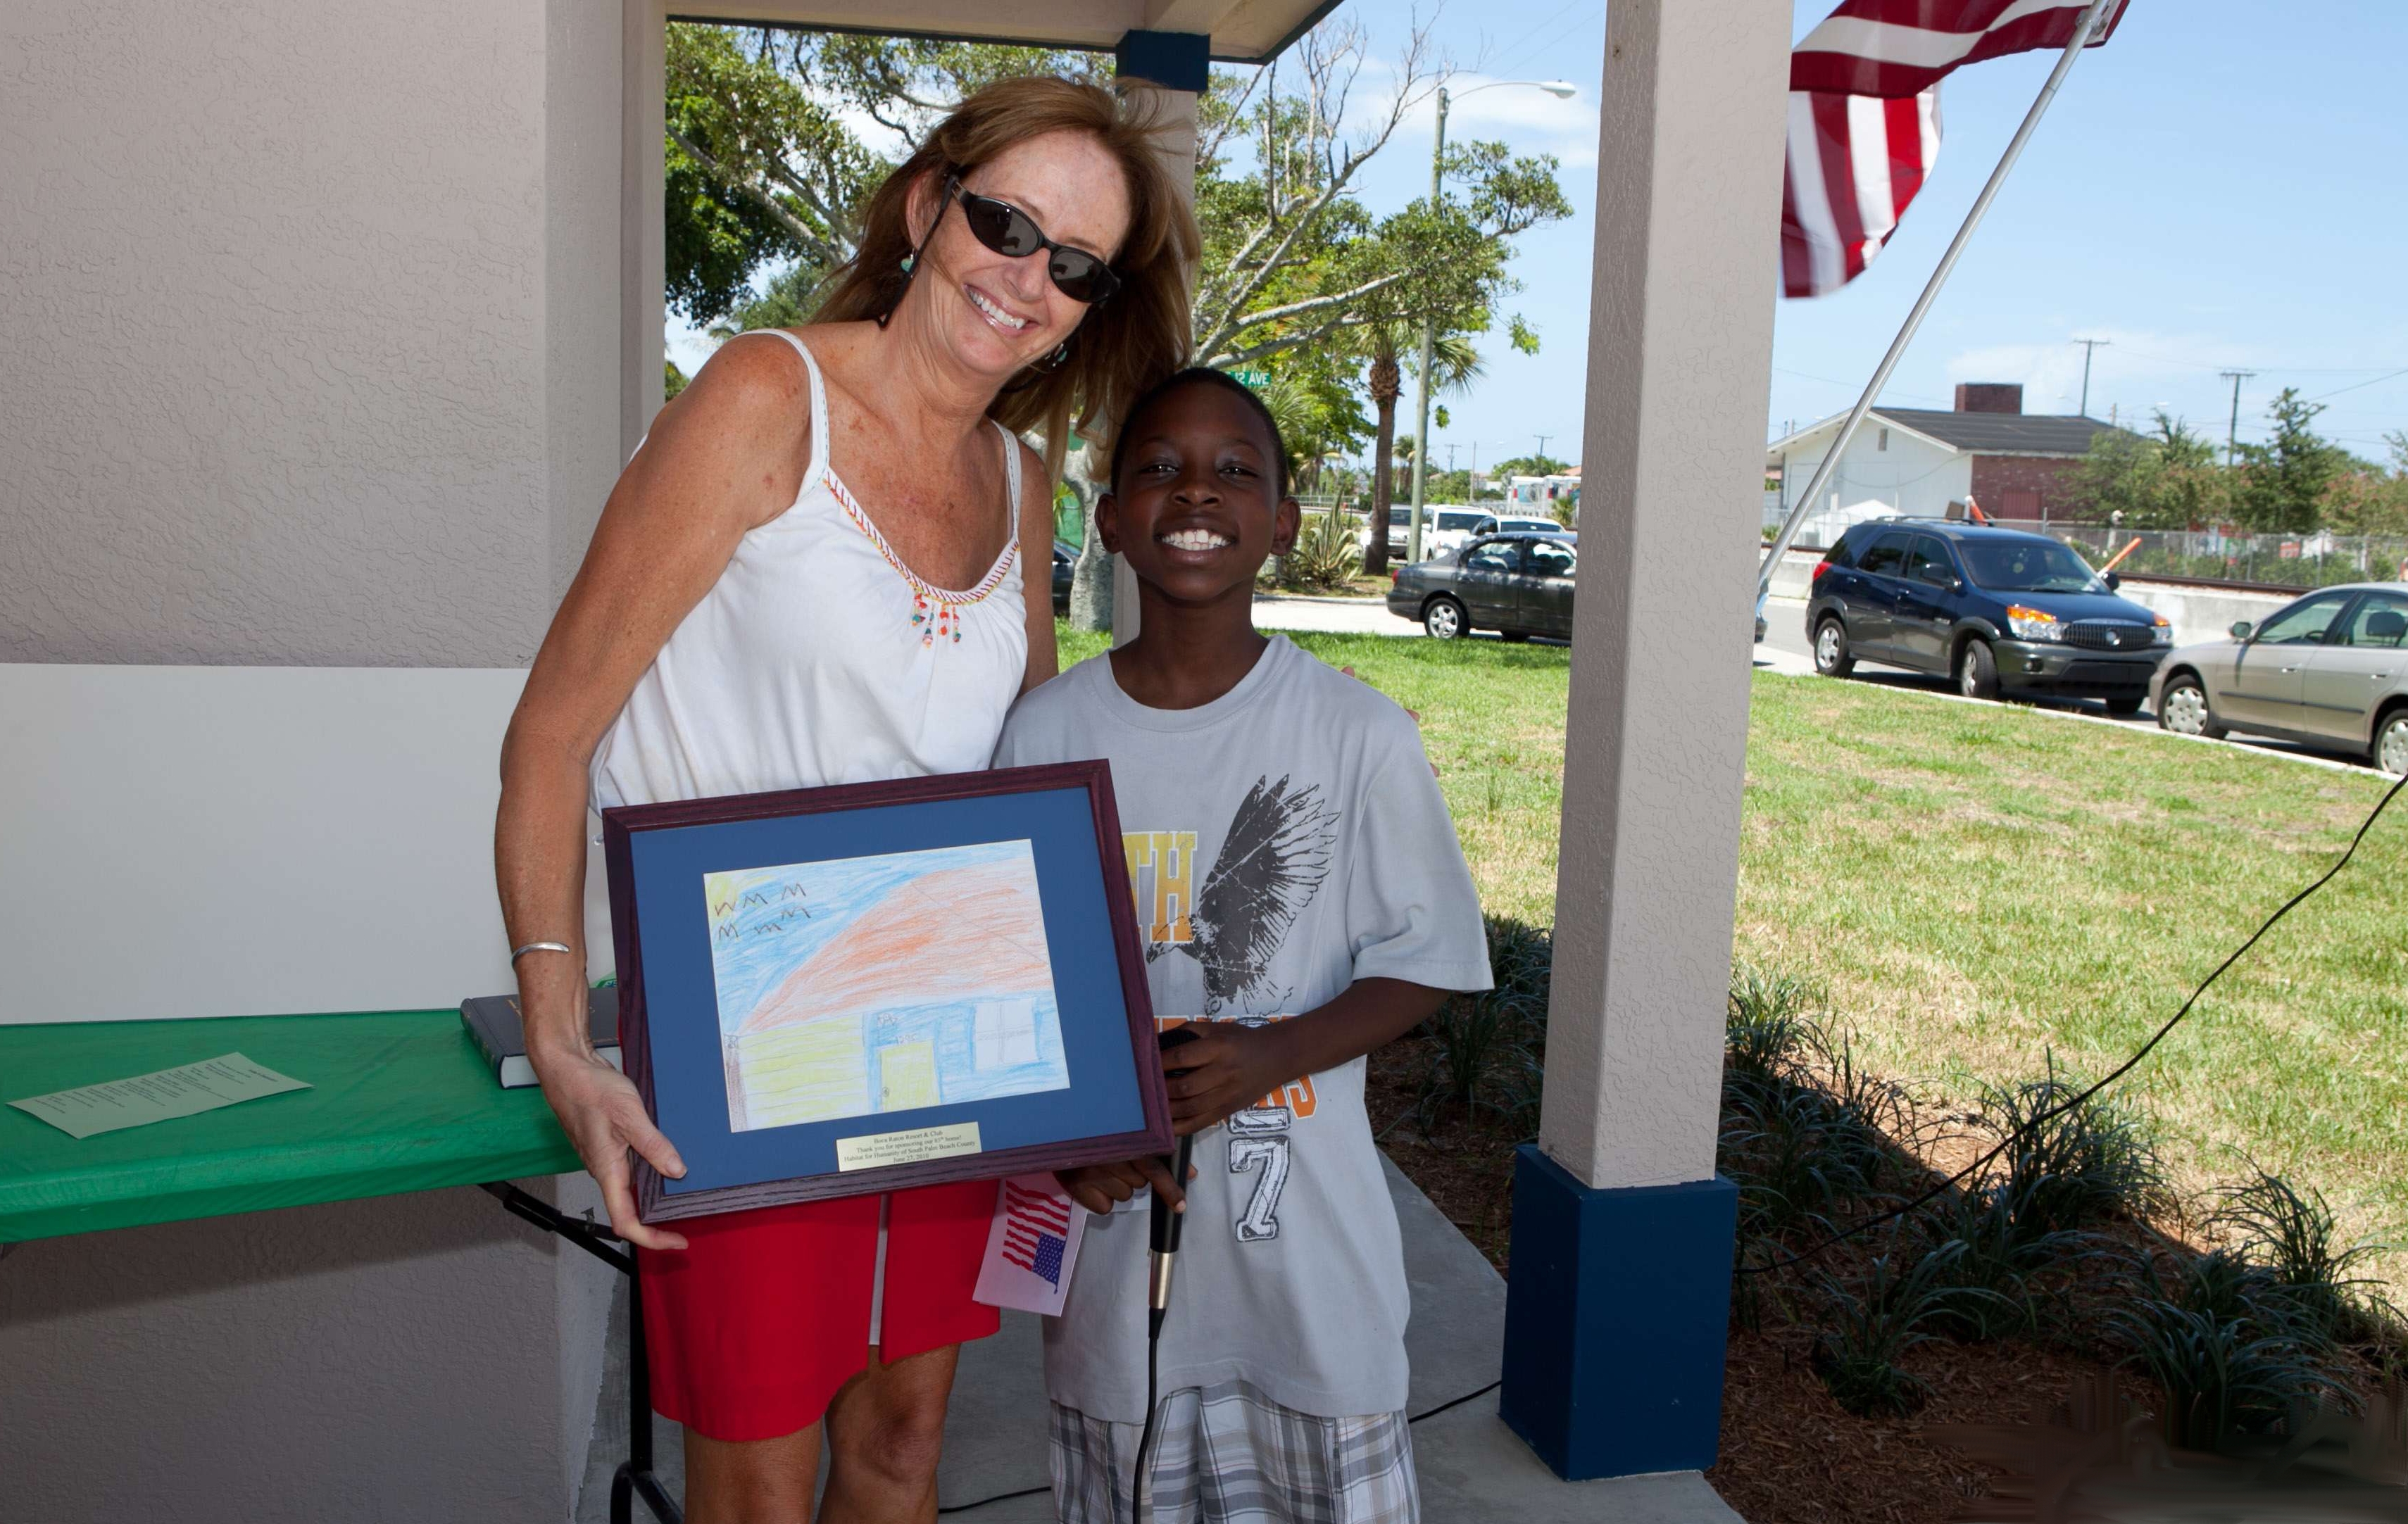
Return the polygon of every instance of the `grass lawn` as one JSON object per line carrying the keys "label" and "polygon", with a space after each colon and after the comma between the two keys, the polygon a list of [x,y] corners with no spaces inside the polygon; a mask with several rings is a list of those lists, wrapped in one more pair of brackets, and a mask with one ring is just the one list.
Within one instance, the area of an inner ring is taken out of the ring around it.
{"label": "grass lawn", "polygon": [[[2001,705],[1970,705],[1926,694],[1759,674],[1755,680],[1735,957],[1824,982],[1872,1068],[1949,1098],[1970,1098],[1975,1079],[2012,1080],[2040,1074],[2050,1057],[2087,1075],[2105,1070],[2136,1047],[2264,917],[2329,865],[2386,787],[2384,779]],[[2324,1190],[2352,1232],[2408,1242],[2408,802],[2380,821],[2351,868],[2279,926],[2118,1089],[2156,1124],[2176,1184],[2195,1192],[2246,1174],[2242,1156]],[[1552,918],[1569,652],[1527,646],[1298,634],[1296,642],[1415,708],[1488,910],[1543,924]],[[1066,636],[1065,662],[1101,648],[1101,636]],[[2384,1261],[2394,1289],[2408,1293],[2408,1255]]]}

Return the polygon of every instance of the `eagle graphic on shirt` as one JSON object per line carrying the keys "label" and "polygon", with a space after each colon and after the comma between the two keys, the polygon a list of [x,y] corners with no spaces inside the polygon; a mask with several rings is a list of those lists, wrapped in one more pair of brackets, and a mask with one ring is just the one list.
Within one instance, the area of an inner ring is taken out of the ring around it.
{"label": "eagle graphic on shirt", "polygon": [[1133,889],[1148,877],[1154,891],[1150,916],[1140,889],[1140,920],[1149,922],[1147,960],[1182,954],[1197,959],[1203,976],[1208,1018],[1236,1007],[1275,1005],[1290,992],[1271,982],[1271,962],[1328,874],[1339,819],[1317,784],[1297,786],[1285,775],[1275,782],[1265,776],[1258,778],[1239,805],[1203,885],[1189,903],[1194,832],[1130,833],[1126,841]]}

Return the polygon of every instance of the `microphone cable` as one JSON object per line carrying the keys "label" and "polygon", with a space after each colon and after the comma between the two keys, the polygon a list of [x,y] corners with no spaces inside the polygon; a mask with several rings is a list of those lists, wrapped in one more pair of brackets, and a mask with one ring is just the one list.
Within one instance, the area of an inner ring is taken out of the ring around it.
{"label": "microphone cable", "polygon": [[[1807,1248],[1762,1263],[1736,1266],[1736,1275],[1760,1275],[1799,1265],[1869,1230],[1905,1216],[1962,1183],[2043,1124],[2086,1103],[2139,1064],[2188,1014],[2212,986],[2291,911],[2322,890],[2349,863],[2375,822],[2408,784],[2404,775],[2382,795],[2334,864],[2275,910],[2197,986],[2176,1012],[2127,1060],[2071,1099],[2040,1112],[1969,1165],[1907,1203],[1836,1232]],[[1160,1314],[1152,1307],[1150,1296],[1147,1415],[1140,1437],[1131,1503],[1133,1524],[1150,1446],[1155,1435]],[[1021,1489],[937,1510],[941,1516],[966,1512],[996,1503],[1052,1491],[1050,1486]],[[1499,1380],[1408,1418],[1417,1424],[1498,1389]],[[1177,1226],[1183,1215],[1169,1213],[1156,1199],[1157,1216],[1171,1219],[1168,1229],[1172,1254],[1176,1251]],[[1176,1177],[1183,1184],[1193,1137],[1182,1138]],[[1161,1035],[1166,1048],[1192,1039],[1192,1035],[1171,1038],[1184,1028],[1174,1028]],[[1168,1277],[1166,1265],[1161,1285],[1167,1308]]]}
{"label": "microphone cable", "polygon": [[1737,1266],[1736,1275],[1759,1275],[1797,1266],[1870,1229],[1902,1218],[1972,1177],[2009,1148],[2048,1122],[2081,1106],[2139,1064],[2188,1014],[2211,987],[2292,910],[2323,889],[2347,865],[2378,819],[2408,783],[2408,775],[2402,775],[2379,799],[2338,860],[2329,869],[2276,909],[2196,988],[2179,1008],[2131,1056],[2072,1098],[2041,1111],[1962,1169],[1908,1202],[1837,1232],[1809,1247],[1758,1263]]}
{"label": "microphone cable", "polygon": [[[1130,1504],[1130,1524],[1136,1524],[1142,1500],[1149,1517],[1152,1512],[1147,1471],[1158,1431],[1158,1365],[1160,1343],[1184,1219],[1183,1211],[1174,1211],[1160,1191],[1152,1192],[1150,1218],[1146,1411],[1135,1460]],[[1195,1134],[1180,1136],[1174,1154],[1163,1160],[1183,1197],[1191,1165]],[[1164,1053],[1198,1038],[1193,1025],[1182,1025],[1160,1032],[1157,1042]],[[1166,1079],[1182,1077],[1189,1070],[1166,1070]]]}

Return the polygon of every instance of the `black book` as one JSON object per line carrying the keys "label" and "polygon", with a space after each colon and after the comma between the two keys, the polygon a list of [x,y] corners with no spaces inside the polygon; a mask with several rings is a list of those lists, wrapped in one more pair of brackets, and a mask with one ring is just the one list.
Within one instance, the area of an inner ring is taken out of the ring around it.
{"label": "black book", "polygon": [[[515,995],[471,997],[461,1004],[462,1025],[480,1047],[502,1088],[524,1088],[539,1084],[526,1051],[520,1009]],[[617,987],[605,985],[589,991],[589,1033],[597,1054],[615,1068],[622,1068],[617,1019]]]}

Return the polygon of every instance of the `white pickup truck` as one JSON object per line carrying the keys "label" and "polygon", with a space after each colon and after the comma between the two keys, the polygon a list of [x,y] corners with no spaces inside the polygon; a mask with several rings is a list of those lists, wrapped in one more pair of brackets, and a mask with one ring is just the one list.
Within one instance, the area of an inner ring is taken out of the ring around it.
{"label": "white pickup truck", "polygon": [[[1501,517],[1490,510],[1463,506],[1425,504],[1424,512],[1423,553],[1426,557],[1457,550],[1479,535],[1506,532],[1561,534],[1563,529],[1554,519],[1521,516]],[[1392,558],[1401,558],[1406,551],[1411,514],[1410,505],[1391,506],[1388,545]],[[1357,535],[1358,545],[1368,551],[1370,530],[1367,525]]]}

